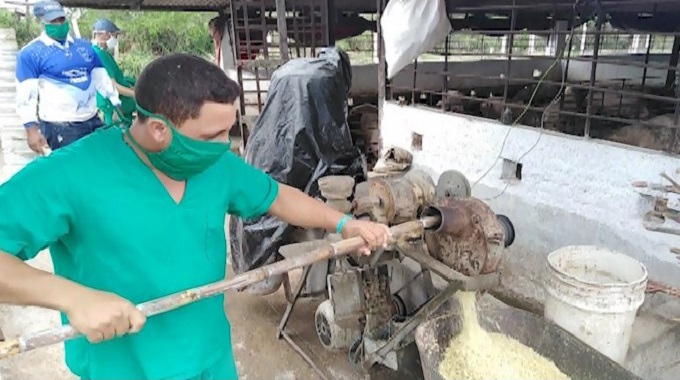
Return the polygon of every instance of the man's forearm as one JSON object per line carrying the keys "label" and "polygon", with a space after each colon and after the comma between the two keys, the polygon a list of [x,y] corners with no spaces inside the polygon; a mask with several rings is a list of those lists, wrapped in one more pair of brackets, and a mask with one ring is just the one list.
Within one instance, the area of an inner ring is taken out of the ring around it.
{"label": "man's forearm", "polygon": [[338,223],[345,215],[333,209],[317,199],[313,199],[297,189],[283,184],[279,184],[279,191],[276,199],[270,208],[269,213],[279,218],[292,225],[304,228],[322,228],[330,232],[335,232]]}
{"label": "man's forearm", "polygon": [[78,298],[77,294],[86,289],[75,283],[47,272],[33,268],[14,256],[0,252],[0,303],[29,306],[37,306],[66,312],[72,300]]}
{"label": "man's forearm", "polygon": [[119,94],[120,95],[128,97],[134,98],[134,90],[130,88],[128,88],[122,85],[117,82],[114,82],[115,87]]}
{"label": "man's forearm", "polygon": [[120,105],[119,94],[114,84],[115,82],[108,75],[105,69],[101,67],[95,67],[92,71],[92,80],[94,83],[97,90],[101,96],[109,100],[115,106]]}
{"label": "man's forearm", "polygon": [[38,115],[38,98],[39,88],[37,79],[31,79],[17,84],[16,105],[16,110],[22,124],[26,127],[37,125]]}

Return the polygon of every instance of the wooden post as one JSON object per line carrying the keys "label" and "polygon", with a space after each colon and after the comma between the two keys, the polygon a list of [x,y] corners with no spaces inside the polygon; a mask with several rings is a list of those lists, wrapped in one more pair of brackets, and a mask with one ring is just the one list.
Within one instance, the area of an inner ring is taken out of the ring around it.
{"label": "wooden post", "polygon": [[276,0],[277,22],[277,27],[279,35],[279,47],[282,61],[286,62],[289,60],[288,37],[287,26],[286,9],[285,0]]}
{"label": "wooden post", "polygon": [[380,123],[383,119],[383,106],[387,96],[387,89],[385,52],[384,42],[382,37],[382,33],[380,24],[385,1],[383,0],[376,0],[377,8],[377,16],[376,20],[377,26],[377,44],[378,66],[378,74],[377,78],[378,84],[378,105],[379,109],[378,122]]}

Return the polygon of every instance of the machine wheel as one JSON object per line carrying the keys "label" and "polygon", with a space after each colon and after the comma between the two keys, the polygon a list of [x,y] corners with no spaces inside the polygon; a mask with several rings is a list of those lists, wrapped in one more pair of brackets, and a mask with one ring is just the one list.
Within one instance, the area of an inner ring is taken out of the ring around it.
{"label": "machine wheel", "polygon": [[513,244],[515,237],[515,230],[513,224],[507,216],[498,214],[497,217],[498,222],[500,223],[505,233],[505,238],[504,245],[506,248]]}
{"label": "machine wheel", "polygon": [[407,310],[406,305],[402,298],[399,295],[395,294],[392,297],[392,301],[395,308],[397,318],[398,317],[406,317],[407,315]]}
{"label": "machine wheel", "polygon": [[349,348],[348,353],[348,359],[350,363],[356,366],[360,364],[363,359],[363,337],[360,335],[354,339]]}
{"label": "machine wheel", "polygon": [[330,351],[335,351],[349,348],[356,337],[360,334],[360,330],[356,329],[347,329],[341,327],[336,323],[332,305],[330,300],[324,300],[317,308],[315,315],[315,326],[318,338],[324,347]]}

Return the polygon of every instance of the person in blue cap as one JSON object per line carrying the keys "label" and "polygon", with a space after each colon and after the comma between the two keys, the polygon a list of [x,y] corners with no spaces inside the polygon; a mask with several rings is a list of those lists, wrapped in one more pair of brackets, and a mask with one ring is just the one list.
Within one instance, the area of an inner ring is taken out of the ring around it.
{"label": "person in blue cap", "polygon": [[[118,36],[122,31],[111,20],[105,19],[97,19],[93,25],[93,38],[92,40],[95,51],[107,72],[120,96],[121,100],[121,105],[120,110],[126,119],[132,119],[136,105],[134,98],[134,79],[126,77],[116,62],[112,54],[116,49],[118,42]],[[118,116],[115,114],[113,104],[107,99],[99,94],[97,94],[97,107],[102,113],[105,125],[112,125]]]}
{"label": "person in blue cap", "polygon": [[91,133],[104,125],[97,114],[95,96],[97,92],[117,107],[121,104],[117,91],[89,41],[71,37],[69,33],[69,27],[63,7],[57,1],[40,1],[34,5],[33,12],[44,28],[44,33],[29,43],[19,51],[16,61],[17,113],[26,130],[29,148],[38,153],[45,154],[45,147],[55,150],[68,145]]}

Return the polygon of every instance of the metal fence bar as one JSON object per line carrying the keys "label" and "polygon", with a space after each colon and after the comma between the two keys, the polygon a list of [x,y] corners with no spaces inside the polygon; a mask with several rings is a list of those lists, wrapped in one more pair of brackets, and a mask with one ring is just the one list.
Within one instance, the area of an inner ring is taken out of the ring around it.
{"label": "metal fence bar", "polygon": [[286,5],[285,0],[276,0],[277,25],[279,38],[279,46],[281,58],[284,62],[289,60],[288,37],[287,25],[286,10]]}
{"label": "metal fence bar", "polygon": [[446,97],[448,93],[448,84],[449,78],[447,74],[448,73],[449,55],[449,49],[450,33],[446,38],[445,52],[444,71],[442,72],[443,82],[443,89],[442,91],[444,98],[441,103],[442,110],[446,110],[447,106]]}
{"label": "metal fence bar", "polygon": [[336,31],[337,13],[335,4],[335,0],[327,0],[326,5],[325,19],[328,26],[327,31],[326,38],[328,46],[334,46],[336,42]]}
{"label": "metal fence bar", "polygon": [[[680,120],[680,95],[674,92],[680,54],[680,32],[643,32],[643,36],[632,36],[635,32],[615,29],[601,13],[586,25],[595,25],[574,36],[572,29],[585,25],[586,20],[577,17],[575,8],[559,0],[529,5],[525,0],[513,0],[513,6],[456,7],[455,3],[446,4],[454,29],[443,44],[417,58],[411,65],[400,72],[398,80],[380,82],[379,70],[379,97],[384,86],[385,100],[398,97],[411,98],[412,105],[437,107],[445,111],[452,111],[490,118],[498,118],[498,107],[527,111],[519,123],[536,127],[541,126],[539,115],[545,117],[547,129],[590,138],[613,139],[624,126],[633,126],[625,143],[629,145],[646,144],[638,135],[652,136],[664,147],[654,149],[680,153],[675,147]],[[626,8],[645,13],[642,17],[656,18],[671,9],[657,1],[647,2],[632,0],[625,2]],[[548,113],[544,112],[557,94],[559,88],[565,89]],[[557,68],[545,76],[541,75],[558,59]],[[490,95],[503,91],[503,101],[491,99]],[[641,39],[647,43],[643,54],[637,54]],[[550,32],[542,29],[556,24],[558,19],[561,24]],[[535,88],[538,92],[529,105],[529,95]],[[666,128],[670,128],[671,142],[667,140]],[[613,4],[617,2],[603,0],[602,4]],[[679,37],[671,45],[670,36]],[[563,22],[569,11],[570,22]],[[457,99],[459,107],[450,107]],[[555,49],[555,39],[562,40]],[[673,78],[672,83],[664,84],[668,78]],[[563,74],[567,82],[561,87]],[[572,35],[567,42],[564,35]]]}
{"label": "metal fence bar", "polygon": [[265,60],[269,60],[269,45],[267,40],[268,30],[268,26],[266,23],[266,9],[264,3],[264,1],[260,1],[260,27],[262,31],[263,35],[263,55]]}
{"label": "metal fence bar", "polygon": [[300,32],[298,24],[298,12],[295,1],[294,3],[293,1],[292,11],[293,19],[293,38],[295,41],[295,49],[297,58],[303,57],[302,56],[300,50],[300,43],[301,39]]}
{"label": "metal fence bar", "polygon": [[[643,91],[644,91],[647,78],[648,70],[649,59],[650,55],[651,47],[653,43],[653,35],[650,34],[648,37],[645,58],[645,67],[643,68],[643,72],[641,86]],[[638,119],[640,118],[641,106],[639,103],[636,107],[636,118]]]}
{"label": "metal fence bar", "polygon": [[600,41],[601,39],[599,34],[602,30],[605,15],[598,13],[597,18],[594,47],[593,57],[595,61],[593,61],[591,67],[590,82],[590,86],[588,96],[587,115],[584,133],[584,135],[586,138],[590,136],[591,120],[594,92],[593,88],[595,83],[597,68],[597,58],[599,53]]}
{"label": "metal fence bar", "polygon": [[310,5],[309,10],[310,8],[311,30],[310,32],[311,36],[311,54],[312,56],[316,56],[316,48],[315,50],[316,42],[316,8],[314,5],[314,0],[310,0]]}
{"label": "metal fence bar", "polygon": [[[677,136],[677,132],[679,127],[680,115],[680,103],[677,103],[675,107],[673,118],[673,124],[670,131],[670,135],[669,144],[667,150],[669,153],[673,153],[675,150],[675,144]],[[676,82],[675,88],[676,98],[680,98],[680,87]]]}
{"label": "metal fence bar", "polygon": [[[507,102],[509,86],[509,79],[511,75],[512,65],[512,55],[514,44],[514,34],[510,34],[509,37],[507,56],[507,61],[505,77],[505,81],[503,93],[503,109],[505,109],[505,105]],[[510,32],[514,32],[516,25],[516,19],[517,13],[515,7],[511,12],[511,21]],[[516,0],[513,0],[513,5],[516,5]]]}
{"label": "metal fence bar", "polygon": [[[573,33],[570,31],[575,27],[574,22],[576,14],[575,9],[572,13],[572,16],[569,21],[568,28],[567,28],[570,33],[567,37],[569,39],[567,47],[566,46],[567,52],[565,66],[561,74],[565,82],[567,77],[568,77],[570,61],[572,55],[573,41]],[[560,97],[559,102],[559,109],[562,110],[565,104],[565,97],[563,92]],[[562,114],[558,113],[557,120],[558,126],[561,122]],[[558,53],[558,58],[563,59],[564,57],[564,52]]]}

